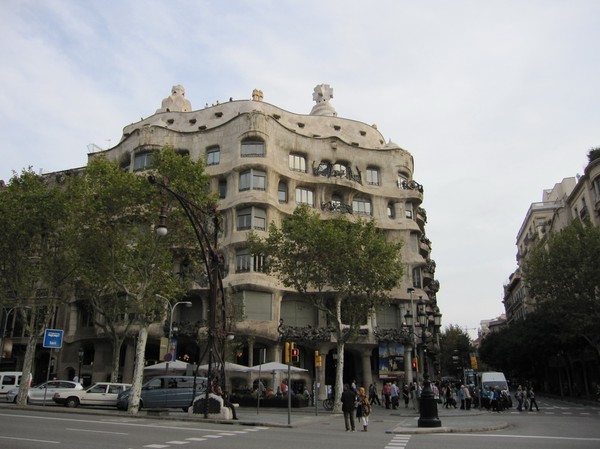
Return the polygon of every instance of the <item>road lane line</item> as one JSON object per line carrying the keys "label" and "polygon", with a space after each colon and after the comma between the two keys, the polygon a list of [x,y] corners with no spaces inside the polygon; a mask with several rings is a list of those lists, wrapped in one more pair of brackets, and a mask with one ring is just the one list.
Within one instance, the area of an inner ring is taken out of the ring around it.
{"label": "road lane line", "polygon": [[551,440],[580,441],[599,441],[600,443],[600,438],[572,437],[549,436],[535,435],[519,435],[497,434],[488,434],[454,433],[446,433],[442,434],[429,434],[435,436],[443,436],[448,437],[453,436],[472,437],[483,438],[481,437],[493,438],[495,437],[502,438],[529,439],[547,439]]}
{"label": "road lane line", "polygon": [[109,434],[120,435],[129,435],[129,433],[123,432],[117,432],[103,431],[87,429],[66,428],[65,428],[65,430],[72,431],[82,432],[99,433]]}
{"label": "road lane line", "polygon": [[53,444],[61,444],[61,442],[57,441],[46,440],[32,439],[28,438],[14,437],[0,436],[0,440],[4,439],[9,440],[25,441],[36,442],[46,443]]}

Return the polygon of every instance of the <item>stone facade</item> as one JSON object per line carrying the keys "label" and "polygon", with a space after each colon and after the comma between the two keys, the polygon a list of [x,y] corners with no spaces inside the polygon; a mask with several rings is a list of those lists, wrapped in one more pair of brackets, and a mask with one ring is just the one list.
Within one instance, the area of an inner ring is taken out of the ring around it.
{"label": "stone facade", "polygon": [[[181,86],[174,86],[172,93],[153,116],[125,127],[121,141],[106,151],[89,154],[90,158],[102,155],[119,162],[124,169],[142,173],[151,164],[152,154],[168,145],[196,160],[205,159],[213,190],[220,193],[219,211],[223,218],[223,232],[218,246],[225,259],[224,283],[238,303],[243,304],[245,320],[236,323],[236,346],[232,362],[253,366],[262,361],[282,361],[282,347],[278,327],[281,319],[289,329],[326,329],[325,316],[304,302],[293,292],[282,287],[277,280],[260,272],[260,260],[253,257],[244,249],[249,231],[264,232],[270,222],[278,223],[301,203],[306,203],[325,216],[340,213],[351,213],[375,218],[378,226],[393,241],[402,240],[405,275],[400,286],[392,292],[393,303],[384,310],[378,310],[362,328],[360,341],[346,345],[345,376],[364,385],[379,380],[378,361],[379,345],[395,339],[388,335],[398,335],[403,316],[415,299],[421,297],[433,308],[439,286],[435,278],[435,262],[430,259],[431,243],[425,233],[426,213],[422,206],[424,188],[413,178],[414,160],[410,153],[383,137],[376,127],[338,116],[331,103],[333,91],[328,85],[319,85],[314,92],[315,107],[309,115],[292,113],[263,101],[263,92],[255,88],[250,100],[231,100],[193,112]],[[77,297],[64,315],[68,343],[56,371],[62,377],[77,364],[77,349],[83,345],[92,348],[93,359],[83,361],[82,374],[92,382],[105,380],[110,370],[110,346],[95,329],[83,327]],[[324,331],[320,336],[300,344],[302,374],[294,375],[292,386],[311,385],[314,371],[314,350],[323,355],[324,365],[319,371],[320,385],[333,384],[335,342]],[[193,306],[184,313],[181,307],[174,319],[174,323],[206,319],[208,302],[207,286],[198,281],[189,296]],[[158,360],[160,337],[164,336],[161,322],[150,328],[147,359]],[[133,341],[127,341],[123,354],[122,379],[129,381],[132,375]],[[178,355],[187,354],[193,362],[199,353],[197,340],[180,338]],[[247,374],[231,373],[228,387],[233,390],[247,388],[254,379]],[[281,374],[263,373],[262,381],[275,390],[282,378]],[[336,248],[323,248],[323,257],[331,257]]]}

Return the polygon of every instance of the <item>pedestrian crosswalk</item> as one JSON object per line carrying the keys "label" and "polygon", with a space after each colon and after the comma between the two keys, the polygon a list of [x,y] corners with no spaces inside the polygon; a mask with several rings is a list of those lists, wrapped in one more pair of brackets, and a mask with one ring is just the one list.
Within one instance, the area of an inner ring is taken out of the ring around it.
{"label": "pedestrian crosswalk", "polygon": [[410,435],[395,435],[392,439],[385,447],[385,449],[401,449],[405,448],[408,443],[410,439]]}
{"label": "pedestrian crosswalk", "polygon": [[270,429],[267,427],[256,426],[258,427],[247,428],[240,430],[223,432],[225,431],[216,431],[213,433],[206,433],[200,436],[190,437],[183,438],[179,440],[173,440],[145,445],[142,447],[150,449],[164,449],[186,445],[193,443],[200,443],[213,441],[222,438],[240,436],[250,433]]}

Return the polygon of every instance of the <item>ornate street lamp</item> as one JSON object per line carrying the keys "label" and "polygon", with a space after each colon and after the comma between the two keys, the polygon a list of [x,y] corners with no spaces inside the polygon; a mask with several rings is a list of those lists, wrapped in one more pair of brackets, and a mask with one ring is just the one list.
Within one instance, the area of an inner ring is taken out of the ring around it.
{"label": "ornate street lamp", "polygon": [[[219,264],[220,258],[217,251],[218,235],[220,227],[219,216],[215,207],[207,207],[201,208],[163,183],[159,181],[153,176],[148,176],[149,182],[175,198],[183,209],[192,227],[197,240],[208,278],[209,288],[209,309],[208,338],[206,350],[202,355],[201,360],[208,352],[208,366],[204,413],[204,417],[208,419],[208,411],[209,395],[212,386],[222,386],[223,390],[225,386],[225,342],[232,335],[226,331],[226,320],[225,297],[221,273]],[[160,211],[159,222],[156,231],[159,236],[163,236],[167,234],[166,220],[168,207],[163,204]]]}
{"label": "ornate street lamp", "polygon": [[438,416],[437,401],[434,395],[429,378],[429,373],[427,356],[430,340],[427,334],[432,335],[437,333],[441,325],[441,313],[438,311],[432,313],[434,319],[430,320],[425,308],[425,304],[421,297],[417,305],[418,312],[417,315],[419,325],[422,331],[422,341],[424,353],[423,368],[423,388],[421,396],[419,412],[418,427],[441,427],[441,422]]}
{"label": "ornate street lamp", "polygon": [[78,359],[79,363],[78,370],[78,382],[82,383],[81,375],[81,371],[84,357],[85,353],[83,348],[81,345],[78,351]]}

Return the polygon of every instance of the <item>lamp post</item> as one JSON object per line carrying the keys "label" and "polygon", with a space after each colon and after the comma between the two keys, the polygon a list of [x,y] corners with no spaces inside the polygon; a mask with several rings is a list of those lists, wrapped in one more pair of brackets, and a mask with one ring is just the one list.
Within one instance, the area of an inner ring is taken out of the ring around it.
{"label": "lamp post", "polygon": [[78,353],[78,359],[79,363],[78,368],[78,382],[82,382],[81,376],[82,362],[83,364],[84,355],[84,351],[83,347],[80,347]]}
{"label": "lamp post", "polygon": [[9,316],[15,309],[16,311],[16,307],[12,307],[8,309],[5,309],[3,306],[3,310],[6,310],[4,325],[3,328],[2,335],[0,335],[0,360],[4,357],[4,353],[5,335],[6,335]]}
{"label": "lamp post", "polygon": [[[169,355],[169,347],[170,347],[173,334],[173,321],[175,308],[179,305],[186,305],[186,307],[191,307],[193,302],[187,301],[179,301],[173,304],[165,297],[161,295],[157,294],[155,296],[159,299],[164,300],[169,308],[169,328],[168,335],[167,352]],[[165,373],[168,373],[170,359],[166,359],[166,364]]]}
{"label": "lamp post", "polygon": [[[201,208],[185,197],[171,189],[165,182],[161,182],[155,176],[149,176],[148,181],[152,184],[157,186],[161,191],[166,192],[175,198],[184,211],[193,229],[201,254],[208,278],[209,290],[209,318],[207,334],[207,347],[201,358],[208,352],[208,365],[204,417],[208,419],[208,404],[209,394],[212,386],[218,383],[224,387],[225,379],[225,339],[231,339],[225,328],[226,322],[225,297],[221,273],[219,265],[220,259],[217,249],[218,237],[220,226],[219,214],[214,206]],[[166,220],[168,208],[164,203],[160,209],[159,222],[156,231],[159,236],[163,236],[167,234]],[[212,358],[216,358],[216,362]]]}
{"label": "lamp post", "polygon": [[[408,360],[405,360],[405,367],[407,384],[410,388],[413,382],[412,369],[412,361],[415,355],[416,346],[415,337],[415,329],[414,320],[412,319],[414,310],[413,295],[415,289],[411,287],[407,288],[407,292],[410,296],[410,309],[406,312],[412,322],[407,324],[411,330],[410,348]],[[418,374],[417,376],[417,383],[418,381]]]}
{"label": "lamp post", "polygon": [[[437,401],[434,395],[429,377],[429,372],[427,356],[430,340],[429,335],[434,335],[438,332],[441,325],[441,314],[437,309],[430,314],[425,311],[425,304],[421,297],[417,305],[417,316],[418,324],[421,329],[421,338],[424,352],[423,363],[423,388],[420,399],[418,427],[441,427],[441,422],[438,416]],[[412,314],[406,313],[405,318],[408,326],[414,324]]]}

